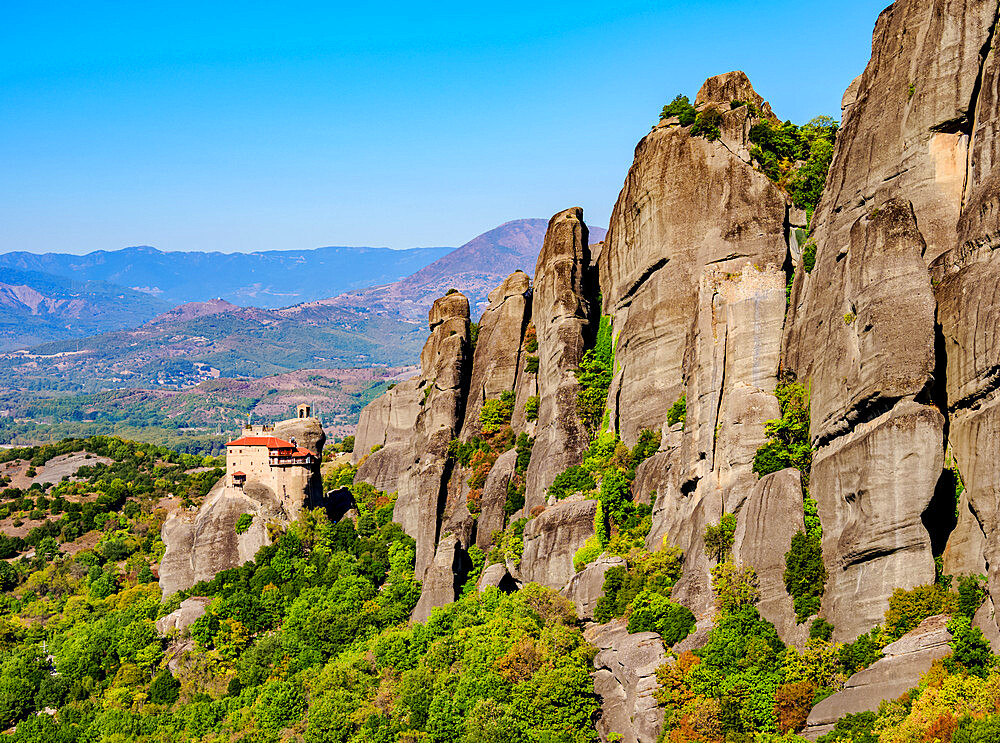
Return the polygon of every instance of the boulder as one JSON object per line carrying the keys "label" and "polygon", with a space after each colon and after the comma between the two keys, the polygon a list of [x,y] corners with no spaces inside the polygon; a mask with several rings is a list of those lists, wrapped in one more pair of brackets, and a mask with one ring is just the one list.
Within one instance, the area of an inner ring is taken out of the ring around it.
{"label": "boulder", "polygon": [[882,701],[895,699],[916,685],[934,661],[951,654],[951,636],[946,627],[948,616],[938,615],[926,619],[917,627],[895,642],[885,647],[882,658],[869,667],[850,677],[842,690],[819,702],[809,714],[803,736],[811,741],[831,731],[837,720],[845,715],[877,710]]}
{"label": "boulder", "polygon": [[545,510],[527,523],[524,532],[524,549],[520,564],[520,577],[523,583],[534,582],[556,589],[562,588],[576,573],[572,560],[576,552],[594,532],[594,522],[597,500],[584,500],[581,496],[572,496]]}
{"label": "boulder", "polygon": [[526,509],[544,504],[546,490],[558,474],[568,467],[579,463],[589,443],[588,435],[576,412],[576,401],[579,385],[575,373],[583,356],[586,339],[590,335],[594,309],[589,301],[596,293],[591,269],[587,227],[584,222],[582,209],[573,208],[552,216],[536,268],[532,305],[532,315],[537,334],[539,361],[537,383],[540,400],[536,437],[531,460],[526,475]]}
{"label": "boulder", "polygon": [[603,595],[603,589],[606,571],[613,567],[625,567],[627,563],[620,557],[616,556],[602,555],[598,560],[588,565],[582,570],[573,575],[567,584],[562,588],[561,593],[573,602],[576,608],[577,616],[582,620],[589,620],[594,619],[594,613],[598,601]]}
{"label": "boulder", "polygon": [[172,632],[182,633],[198,619],[205,614],[207,607],[212,601],[212,597],[190,597],[181,602],[179,608],[156,621],[155,626],[158,634],[162,637],[166,637]]}
{"label": "boulder", "polygon": [[323,448],[326,440],[325,432],[319,419],[315,417],[308,417],[304,418],[294,418],[277,422],[274,426],[274,435],[287,441],[294,441],[297,445],[310,451],[317,457],[322,457]]}
{"label": "boulder", "polygon": [[489,587],[496,588],[506,593],[517,591],[520,587],[507,570],[507,566],[501,563],[496,563],[486,566],[483,570],[477,585],[477,589],[481,592]]}
{"label": "boulder", "polygon": [[629,634],[622,618],[607,624],[589,626],[584,633],[586,640],[599,649],[594,659],[594,687],[602,705],[597,722],[597,729],[602,741],[609,741],[611,734],[617,733],[622,743],[655,743],[663,725],[663,713],[653,695],[659,686],[655,676],[656,671],[667,659],[660,636],[652,632]]}

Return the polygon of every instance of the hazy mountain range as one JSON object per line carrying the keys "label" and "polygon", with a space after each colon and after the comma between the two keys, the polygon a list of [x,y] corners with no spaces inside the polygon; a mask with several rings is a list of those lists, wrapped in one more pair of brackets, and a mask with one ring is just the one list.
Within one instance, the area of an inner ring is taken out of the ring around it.
{"label": "hazy mountain range", "polygon": [[[425,338],[426,314],[433,300],[454,286],[468,294],[476,318],[485,305],[487,292],[515,269],[533,273],[548,221],[526,219],[509,222],[477,237],[398,281],[283,308],[242,307],[219,297],[213,271],[189,269],[201,277],[202,295],[196,300],[165,311],[164,302],[143,293],[104,285],[73,284],[80,295],[75,301],[88,307],[132,306],[135,322],[130,323],[124,310],[105,318],[115,329],[91,335],[78,331],[78,321],[57,314],[62,305],[41,301],[0,306],[9,334],[4,340],[8,349],[17,347],[20,318],[36,318],[34,306],[46,309],[52,341],[0,355],[0,388],[91,393],[115,388],[184,387],[215,377],[260,377],[303,369],[406,365],[416,359]],[[324,275],[338,271],[310,264],[312,251],[302,251],[298,270],[286,269],[312,286],[323,285]],[[127,275],[144,276],[163,260],[174,257],[186,264],[209,257],[234,258],[217,254],[169,254],[150,252],[152,267],[132,266]],[[120,255],[101,262],[90,261],[82,275],[94,275],[99,264],[108,267],[108,275],[122,275]],[[59,263],[51,253],[35,264],[51,267]],[[69,265],[95,255],[58,257]],[[27,254],[9,254],[2,259],[28,260]],[[593,241],[603,238],[604,230],[594,230]],[[148,254],[133,250],[127,252],[134,259]],[[56,282],[49,277],[47,286],[55,293]],[[64,325],[53,328],[60,316]],[[33,277],[18,269],[25,280]],[[426,259],[432,250],[419,253]]]}

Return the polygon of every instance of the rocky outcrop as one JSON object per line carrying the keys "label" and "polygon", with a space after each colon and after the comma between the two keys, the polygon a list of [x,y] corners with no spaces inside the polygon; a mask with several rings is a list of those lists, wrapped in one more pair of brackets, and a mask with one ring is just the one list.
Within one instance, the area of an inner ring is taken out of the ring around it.
{"label": "rocky outcrop", "polygon": [[[611,217],[610,230],[598,262],[605,314],[612,315],[616,341],[617,371],[608,400],[612,425],[627,443],[633,443],[642,429],[660,429],[670,405],[685,392],[685,382],[696,363],[693,318],[713,306],[703,282],[706,269],[723,276],[751,263],[762,268],[784,266],[787,249],[785,227],[788,209],[785,195],[749,162],[749,130],[758,119],[745,107],[731,109],[731,100],[762,103],[743,73],[732,73],[707,81],[698,98],[699,106],[719,108],[726,136],[716,142],[690,135],[690,131],[665,120],[637,145],[633,163]],[[710,327],[711,318],[702,317],[705,327]]]}
{"label": "rocky outcrop", "polygon": [[[824,525],[824,557],[830,577],[822,611],[837,628],[837,639],[850,639],[882,618],[891,590],[933,580],[932,552],[947,538],[950,526],[928,509],[941,483],[946,432],[962,472],[984,446],[963,424],[966,358],[986,359],[990,347],[972,340],[974,320],[989,299],[974,293],[995,283],[973,269],[963,287],[965,246],[960,225],[970,224],[970,196],[990,178],[991,155],[975,163],[975,153],[991,151],[993,113],[986,112],[991,52],[984,60],[997,18],[997,3],[977,0],[900,0],[880,14],[874,34],[872,60],[844,96],[844,115],[824,193],[812,223],[817,259],[812,273],[798,269],[786,329],[783,365],[809,384],[812,394],[811,437],[817,447],[811,489]],[[977,544],[968,521],[949,550],[951,565],[975,564],[979,558],[961,553]],[[971,491],[968,500],[978,519],[988,514]],[[984,135],[970,151],[970,136],[975,130]]]}
{"label": "rocky outcrop", "polygon": [[546,490],[558,474],[571,465],[578,464],[589,442],[588,436],[576,412],[576,401],[579,385],[575,375],[591,332],[593,309],[590,302],[595,295],[594,278],[591,271],[587,228],[584,222],[582,209],[574,208],[559,213],[551,219],[536,269],[532,303],[532,314],[537,335],[539,361],[537,379],[540,400],[536,437],[531,461],[526,474],[526,508],[530,509],[544,503]]}
{"label": "rocky outcrop", "polygon": [[603,555],[579,572],[575,573],[566,585],[562,589],[561,593],[573,602],[576,608],[577,616],[582,620],[594,620],[594,613],[598,601],[603,595],[603,589],[606,572],[613,567],[626,567],[626,561],[620,557],[609,555]]}
{"label": "rocky outcrop", "polygon": [[665,543],[681,548],[685,552],[684,573],[673,594],[701,618],[709,618],[713,610],[709,573],[710,565],[703,549],[703,533],[708,523],[717,523],[724,512],[738,513],[759,479],[751,470],[756,451],[766,440],[764,423],[781,415],[773,390],[776,384],[784,304],[784,275],[774,266],[763,270],[747,265],[733,274],[722,274],[707,268],[699,285],[697,307],[687,355],[686,397],[688,414],[682,426],[676,425],[662,438],[661,451],[640,466],[633,487],[634,498],[644,500],[653,492],[657,493],[647,547],[654,551]]}
{"label": "rocky outcrop", "polygon": [[937,615],[926,619],[917,627],[895,642],[885,646],[882,658],[869,667],[850,677],[843,689],[818,703],[810,712],[803,735],[811,741],[831,731],[837,720],[845,715],[877,710],[882,701],[895,699],[916,685],[934,661],[950,654],[951,635],[946,628],[948,616]]}
{"label": "rocky outcrop", "polygon": [[423,393],[420,388],[421,378],[416,377],[400,383],[372,402],[361,411],[355,437],[355,444],[352,457],[355,464],[372,452],[373,447],[384,447],[393,443],[403,442],[411,431],[422,408]]}
{"label": "rocky outcrop", "polygon": [[212,597],[189,597],[183,601],[177,609],[157,620],[155,624],[157,633],[162,637],[166,637],[173,632],[182,633],[198,619],[205,614],[207,607],[212,601]]}
{"label": "rocky outcrop", "polygon": [[658,687],[655,675],[657,669],[667,659],[659,634],[648,632],[628,634],[624,620],[616,620],[608,624],[589,626],[584,634],[585,638],[599,649],[594,661],[594,689],[601,701],[601,710],[597,722],[597,729],[602,741],[609,741],[611,734],[617,733],[623,743],[655,743],[663,724],[663,712],[652,695]]}
{"label": "rocky outcrop", "polygon": [[439,542],[433,562],[424,573],[420,598],[411,618],[416,622],[425,622],[433,609],[455,601],[468,570],[469,564],[456,535],[448,535]]}
{"label": "rocky outcrop", "polygon": [[733,551],[734,557],[738,563],[755,567],[759,580],[760,600],[757,607],[762,616],[774,625],[785,642],[803,648],[808,638],[808,624],[797,624],[792,597],[788,594],[784,584],[785,557],[795,533],[804,530],[803,500],[800,473],[794,469],[787,469],[763,477],[753,489],[739,513]]}
{"label": "rocky outcrop", "polygon": [[530,316],[531,306],[529,291],[531,282],[527,274],[517,270],[489,295],[489,305],[479,321],[478,337],[474,353],[462,432],[462,439],[467,440],[481,431],[479,420],[484,400],[499,398],[502,393],[514,389],[518,373],[524,362],[521,352],[523,336]]}
{"label": "rocky outcrop", "polygon": [[457,292],[436,300],[429,314],[431,333],[421,353],[421,381],[418,386],[423,396],[421,409],[408,435],[407,464],[397,479],[398,497],[395,504],[393,517],[416,542],[416,559],[415,574],[421,579],[434,556],[450,470],[447,452],[449,443],[457,434],[461,419],[468,378],[469,324],[469,307],[467,299]]}
{"label": "rocky outcrop", "polygon": [[[280,519],[282,514],[277,497],[267,487],[257,484],[249,484],[242,490],[227,487],[224,476],[210,491],[203,504],[196,512],[178,511],[164,522],[161,535],[166,549],[159,568],[159,584],[165,596],[190,587],[201,580],[210,580],[220,571],[239,566],[252,559],[260,547],[270,543],[266,527],[267,521]],[[254,518],[248,530],[241,534],[236,533],[236,520],[245,513],[252,514]]]}
{"label": "rocky outcrop", "polygon": [[517,451],[512,449],[498,456],[486,479],[480,503],[480,512],[478,520],[476,545],[486,552],[492,545],[492,534],[504,529],[505,512],[508,484],[514,475],[517,461]]}
{"label": "rocky outcrop", "polygon": [[528,521],[523,534],[524,548],[520,564],[520,577],[524,583],[535,582],[556,589],[562,588],[576,573],[572,560],[576,552],[595,531],[594,524],[597,500],[585,500],[578,496],[572,496],[546,509],[536,517]]}

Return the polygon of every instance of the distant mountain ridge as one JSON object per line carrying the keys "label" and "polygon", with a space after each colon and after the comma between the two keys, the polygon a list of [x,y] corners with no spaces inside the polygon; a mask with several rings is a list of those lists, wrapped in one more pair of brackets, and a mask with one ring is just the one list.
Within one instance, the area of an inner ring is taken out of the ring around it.
{"label": "distant mountain ridge", "polygon": [[146,293],[173,305],[219,297],[238,305],[251,305],[267,308],[277,308],[331,296],[354,289],[391,282],[409,275],[455,249],[448,247],[397,249],[367,247],[325,247],[307,250],[254,252],[229,254],[217,252],[165,252],[146,245],[111,251],[97,251],[82,255],[53,253],[39,254],[20,252],[0,254],[0,276],[12,269],[45,273],[80,280],[104,281]]}
{"label": "distant mountain ridge", "polygon": [[[158,312],[139,326],[72,340],[58,340],[0,356],[0,388],[96,392],[116,388],[185,387],[216,377],[260,377],[303,369],[407,365],[417,360],[426,332],[427,313],[432,301],[454,287],[468,295],[477,320],[487,292],[515,270],[534,271],[548,221],[537,219],[510,221],[479,236],[400,281],[321,300],[278,309],[239,306],[217,295]],[[592,241],[602,239],[604,230],[593,228]]]}
{"label": "distant mountain ridge", "polygon": [[79,281],[42,272],[3,267],[0,271],[0,351],[39,343],[97,334],[113,329],[141,324],[170,307],[167,303],[147,294],[100,281]]}
{"label": "distant mountain ridge", "polygon": [[[433,301],[451,288],[459,289],[469,298],[473,320],[477,319],[487,303],[487,295],[504,278],[519,269],[533,275],[548,223],[546,219],[520,219],[508,222],[484,233],[411,275],[394,283],[344,293],[338,296],[302,305],[297,309],[306,310],[321,306],[336,307],[363,314],[383,314],[394,315],[410,320],[423,321]],[[590,240],[593,244],[604,239],[607,230],[592,226]]]}

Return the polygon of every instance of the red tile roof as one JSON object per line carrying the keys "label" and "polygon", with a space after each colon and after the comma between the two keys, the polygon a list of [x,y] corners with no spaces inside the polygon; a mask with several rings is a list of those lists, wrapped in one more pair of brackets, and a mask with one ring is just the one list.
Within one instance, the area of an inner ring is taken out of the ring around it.
{"label": "red tile roof", "polygon": [[234,446],[238,445],[247,446],[266,446],[270,449],[292,449],[297,448],[292,443],[273,436],[245,436],[229,442],[225,446]]}
{"label": "red tile roof", "polygon": [[240,471],[238,471],[233,473],[234,478],[235,477],[246,477],[246,474]]}

